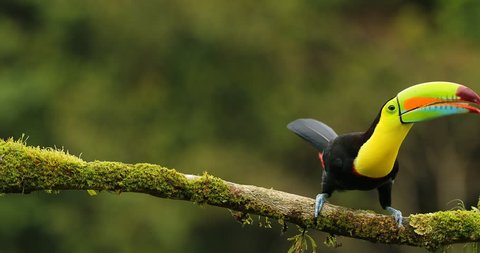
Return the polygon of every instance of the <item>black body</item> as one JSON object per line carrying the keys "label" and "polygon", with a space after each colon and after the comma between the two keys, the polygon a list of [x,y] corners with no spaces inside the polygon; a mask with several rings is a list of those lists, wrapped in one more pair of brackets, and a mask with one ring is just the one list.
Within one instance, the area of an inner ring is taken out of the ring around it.
{"label": "black body", "polygon": [[396,160],[391,171],[387,176],[380,178],[372,178],[360,175],[355,171],[354,162],[362,145],[371,137],[380,118],[380,112],[369,129],[363,133],[360,132],[347,134],[339,136],[329,127],[323,123],[312,119],[299,119],[292,122],[286,127],[316,147],[322,155],[323,159],[324,170],[322,178],[322,193],[326,194],[329,198],[333,192],[337,190],[371,190],[376,188],[379,193],[379,201],[383,209],[391,205],[391,188],[399,169],[398,161]]}
{"label": "black body", "polygon": [[329,144],[323,153],[324,167],[325,165],[322,181],[323,188],[321,193],[326,193],[328,197],[336,190],[371,190],[377,188],[379,193],[379,198],[381,206],[385,209],[386,207],[391,205],[391,187],[399,169],[398,163],[396,160],[392,171],[386,176],[382,178],[371,178],[360,175],[354,170],[354,161],[358,154],[359,149],[367,139],[364,133],[352,133],[337,137]]}

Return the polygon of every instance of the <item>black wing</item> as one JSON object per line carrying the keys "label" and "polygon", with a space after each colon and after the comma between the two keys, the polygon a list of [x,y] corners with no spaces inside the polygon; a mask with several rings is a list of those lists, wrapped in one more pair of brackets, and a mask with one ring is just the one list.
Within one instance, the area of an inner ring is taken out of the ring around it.
{"label": "black wing", "polygon": [[333,140],[338,136],[334,130],[325,124],[319,121],[312,119],[298,119],[287,124],[287,128],[302,138],[310,143],[320,151],[323,151],[327,147],[329,142]]}

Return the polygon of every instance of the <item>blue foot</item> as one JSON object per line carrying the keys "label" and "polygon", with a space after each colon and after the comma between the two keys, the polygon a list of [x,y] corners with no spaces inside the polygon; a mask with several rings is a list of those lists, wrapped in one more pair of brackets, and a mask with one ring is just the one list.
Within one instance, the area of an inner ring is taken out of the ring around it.
{"label": "blue foot", "polygon": [[393,216],[398,225],[398,227],[402,227],[403,226],[402,221],[403,223],[403,217],[401,211],[398,210],[393,208],[393,207],[388,206],[384,209],[387,211]]}
{"label": "blue foot", "polygon": [[314,212],[314,216],[316,219],[319,215],[322,209],[326,199],[326,197],[329,195],[325,193],[321,193],[316,196],[315,208]]}

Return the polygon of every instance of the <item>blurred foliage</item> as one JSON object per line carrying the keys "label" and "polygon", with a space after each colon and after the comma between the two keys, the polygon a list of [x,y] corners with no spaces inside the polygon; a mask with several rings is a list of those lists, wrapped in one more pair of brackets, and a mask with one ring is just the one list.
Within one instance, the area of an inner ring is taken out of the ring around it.
{"label": "blurred foliage", "polygon": [[[425,81],[446,80],[464,83],[478,91],[480,76],[480,2],[471,0],[317,1],[247,1],[229,2],[216,0],[136,1],[131,0],[109,1],[74,0],[70,1],[6,0],[0,2],[0,124],[2,137],[28,135],[30,145],[62,146],[85,159],[159,163],[189,173],[200,173],[205,170],[231,181],[270,187],[313,197],[320,189],[320,171],[314,150],[286,130],[285,125],[299,116],[321,119],[341,133],[367,129],[382,103],[405,87]],[[237,225],[225,210],[133,194],[118,195],[106,193],[91,198],[85,193],[62,192],[56,195],[34,193],[27,196],[5,196],[0,199],[0,212],[3,221],[0,230],[0,252],[286,252],[290,246],[287,240],[296,230],[281,236],[279,226],[268,229]],[[394,190],[394,204],[406,214],[446,209],[449,200],[461,198],[467,205],[475,205],[478,197],[480,136],[479,120],[468,115],[417,125],[407,139],[400,156],[402,168]],[[336,193],[331,201],[337,204],[380,211],[375,192]],[[418,249],[384,246],[340,238],[344,246],[338,249],[318,249],[323,252],[385,252],[411,252]],[[324,235],[312,233],[319,243]]]}

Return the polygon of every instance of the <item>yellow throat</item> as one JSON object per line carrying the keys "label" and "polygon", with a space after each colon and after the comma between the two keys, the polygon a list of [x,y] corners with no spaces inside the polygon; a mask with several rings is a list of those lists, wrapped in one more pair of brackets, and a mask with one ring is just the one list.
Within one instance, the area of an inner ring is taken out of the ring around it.
{"label": "yellow throat", "polygon": [[401,145],[404,139],[413,125],[414,124],[403,124],[400,122],[396,99],[394,98],[386,103],[382,109],[380,117],[371,137],[362,145],[354,162],[356,172],[361,175],[373,178],[379,178],[387,176],[392,170]]}

